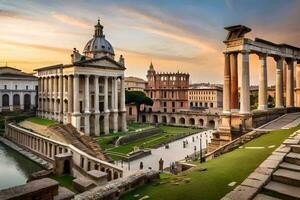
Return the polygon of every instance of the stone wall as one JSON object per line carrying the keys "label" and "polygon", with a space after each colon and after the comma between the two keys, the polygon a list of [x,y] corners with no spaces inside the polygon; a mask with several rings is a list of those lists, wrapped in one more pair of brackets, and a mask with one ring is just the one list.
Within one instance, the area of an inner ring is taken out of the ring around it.
{"label": "stone wall", "polygon": [[19,146],[35,154],[53,164],[54,164],[55,158],[56,155],[64,153],[71,153],[72,157],[73,166],[78,170],[83,174],[89,171],[94,169],[102,171],[108,173],[108,180],[117,179],[123,176],[123,170],[120,168],[112,164],[92,156],[84,152],[70,144],[67,144],[57,141],[51,139],[28,130],[20,127],[12,123],[7,123],[6,126],[5,138],[13,142]]}
{"label": "stone wall", "polygon": [[121,195],[133,190],[144,184],[156,179],[159,179],[159,172],[157,171],[149,171],[145,172],[140,172],[132,175],[128,177],[112,181],[107,184],[103,186],[99,186],[83,193],[76,195],[74,199],[77,200],[118,200]]}
{"label": "stone wall", "polygon": [[185,127],[206,128],[213,129],[217,128],[219,124],[220,116],[216,113],[208,113],[192,111],[184,111],[180,112],[172,113],[158,112],[142,112],[139,117],[139,121],[143,123],[162,124],[172,125]]}

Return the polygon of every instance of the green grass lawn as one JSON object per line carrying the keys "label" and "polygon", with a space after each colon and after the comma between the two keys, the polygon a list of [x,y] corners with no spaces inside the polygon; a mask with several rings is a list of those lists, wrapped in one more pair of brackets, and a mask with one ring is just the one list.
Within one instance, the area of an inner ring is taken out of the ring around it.
{"label": "green grass lawn", "polygon": [[30,117],[25,120],[41,125],[48,126],[53,125],[58,123],[57,121],[46,119],[41,118],[37,117]]}
{"label": "green grass lawn", "polygon": [[[146,195],[155,200],[183,200],[181,199],[196,200],[202,199],[209,200],[216,200],[221,198],[234,188],[227,185],[232,182],[237,182],[236,186],[242,182],[250,173],[254,171],[256,167],[270,155],[283,141],[285,139],[296,130],[300,129],[300,124],[299,126],[286,130],[273,131],[245,144],[244,147],[266,147],[263,149],[249,149],[241,148],[225,154],[212,160],[208,161],[200,166],[199,164],[194,170],[185,172],[180,175],[167,177],[163,174],[164,178],[156,182],[147,184],[138,189],[128,193],[120,198],[124,200],[138,199],[133,196],[138,193],[141,197]],[[206,168],[206,171],[199,171],[200,167]],[[272,149],[267,147],[272,145],[276,145]]]}
{"label": "green grass lawn", "polygon": [[[120,153],[127,154],[132,151],[133,151],[134,147],[137,146],[142,149],[143,148],[151,148],[156,145],[160,144],[163,142],[167,142],[171,140],[172,138],[180,136],[189,134],[190,132],[195,133],[199,131],[199,129],[186,128],[182,127],[178,127],[162,125],[158,127],[161,128],[163,132],[163,134],[154,135],[128,143],[128,144],[117,147],[114,148],[113,145],[108,146],[104,143],[108,141],[106,141],[100,140],[99,142],[104,148],[106,147],[111,148],[107,151],[109,152],[116,152]],[[118,159],[119,161],[120,157],[113,157]]]}
{"label": "green grass lawn", "polygon": [[74,188],[72,184],[72,182],[74,178],[73,176],[66,175],[62,176],[58,176],[52,175],[48,178],[51,178],[59,182],[60,185],[67,188],[72,191],[76,193],[78,192],[74,189]]}

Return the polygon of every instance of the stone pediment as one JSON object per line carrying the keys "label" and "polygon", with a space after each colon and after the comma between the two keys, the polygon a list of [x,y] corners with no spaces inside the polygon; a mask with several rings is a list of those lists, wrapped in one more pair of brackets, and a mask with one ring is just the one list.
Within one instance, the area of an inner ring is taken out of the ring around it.
{"label": "stone pediment", "polygon": [[125,70],[126,68],[111,58],[104,56],[104,57],[92,59],[86,60],[81,61],[74,63],[74,65],[79,66],[99,67],[102,68],[111,68],[116,69]]}

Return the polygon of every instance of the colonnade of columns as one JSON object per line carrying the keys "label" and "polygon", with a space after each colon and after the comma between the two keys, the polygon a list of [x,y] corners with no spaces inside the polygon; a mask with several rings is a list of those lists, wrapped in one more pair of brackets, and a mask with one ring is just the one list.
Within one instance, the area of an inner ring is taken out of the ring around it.
{"label": "colonnade of columns", "polygon": [[[100,121],[104,119],[102,131],[106,134],[108,134],[110,129],[115,132],[119,130],[125,131],[127,129],[126,122],[125,91],[124,77],[113,77],[93,75],[75,74],[70,75],[48,76],[39,78],[39,103],[38,107],[39,115],[43,117],[60,121],[66,123],[71,123],[79,130],[83,129],[86,134],[89,135],[91,131],[92,126],[95,135],[100,135]],[[103,88],[100,94],[100,81]],[[100,110],[99,105],[101,101],[103,105]],[[118,86],[120,82],[120,91]],[[109,85],[111,89],[109,92]]]}
{"label": "colonnade of columns", "polygon": [[[249,62],[249,51],[244,50],[239,52],[225,52],[224,82],[223,95],[223,114],[234,112],[239,110],[239,114],[246,114],[250,113],[250,85]],[[286,83],[286,107],[295,107],[294,98],[294,59],[290,58],[286,58],[278,56],[272,56],[276,62],[275,102],[275,107],[280,108],[284,107],[284,96],[283,87]],[[268,110],[268,95],[267,62],[267,54],[257,53],[259,57],[259,81],[258,104],[258,110]],[[238,70],[237,72],[238,54],[241,53],[242,61],[241,69],[240,104],[239,108],[238,95]],[[287,68],[286,79],[285,84],[283,78],[283,70],[284,60],[287,64]],[[297,72],[297,88],[300,87],[300,77],[298,74],[299,72]]]}

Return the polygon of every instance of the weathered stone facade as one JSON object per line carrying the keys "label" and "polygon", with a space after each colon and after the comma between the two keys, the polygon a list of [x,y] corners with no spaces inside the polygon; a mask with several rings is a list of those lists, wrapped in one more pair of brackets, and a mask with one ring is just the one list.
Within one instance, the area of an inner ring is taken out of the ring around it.
{"label": "weathered stone facade", "polygon": [[171,112],[177,112],[181,110],[185,110],[188,109],[188,100],[189,74],[187,73],[183,73],[179,72],[175,73],[159,73],[155,71],[152,62],[147,74],[148,83],[145,90],[147,96],[153,99],[154,103],[152,107],[152,111]]}
{"label": "weathered stone facade", "polygon": [[185,112],[168,113],[154,112],[145,112],[140,114],[140,122],[146,123],[161,124],[166,124],[179,126],[188,127],[207,128],[211,128],[213,129],[218,127],[219,121],[219,114],[204,113],[189,111]]}

